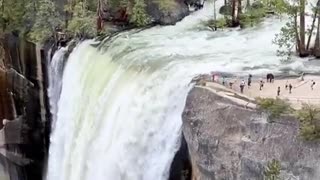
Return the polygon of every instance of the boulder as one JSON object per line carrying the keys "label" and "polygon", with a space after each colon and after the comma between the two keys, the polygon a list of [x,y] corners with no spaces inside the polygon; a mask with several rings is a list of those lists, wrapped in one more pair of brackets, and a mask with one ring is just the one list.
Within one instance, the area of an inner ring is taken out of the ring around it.
{"label": "boulder", "polygon": [[249,109],[222,95],[208,89],[200,87],[195,87],[190,92],[187,98],[186,105],[183,114],[183,133],[188,145],[189,153],[192,164],[192,178],[199,180],[220,180],[224,179],[237,180],[264,180],[264,172],[268,163],[275,159],[281,163],[281,177],[286,180],[288,179],[319,180],[320,143],[316,142],[306,142],[301,139],[298,134],[299,125],[297,120],[291,116],[283,116],[271,123],[267,123],[267,116],[253,108]]}
{"label": "boulder", "polygon": [[153,23],[164,25],[172,25],[181,20],[186,16],[189,15],[189,9],[187,5],[184,1],[180,0],[172,0],[172,5],[170,8],[166,9],[165,10],[160,8],[158,3],[154,1],[147,1],[147,12],[151,18]]}
{"label": "boulder", "polygon": [[232,7],[229,5],[225,5],[223,6],[219,9],[219,13],[226,16],[232,16]]}

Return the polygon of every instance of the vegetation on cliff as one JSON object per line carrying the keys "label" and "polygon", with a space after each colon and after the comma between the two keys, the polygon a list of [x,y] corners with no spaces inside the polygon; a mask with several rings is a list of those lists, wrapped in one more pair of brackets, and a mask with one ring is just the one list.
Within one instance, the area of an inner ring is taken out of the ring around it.
{"label": "vegetation on cliff", "polygon": [[301,109],[297,110],[294,110],[287,101],[279,99],[280,98],[275,99],[271,98],[257,98],[256,101],[258,105],[260,110],[267,112],[269,115],[269,122],[273,122],[274,117],[275,118],[279,118],[282,114],[294,114],[299,121],[299,134],[301,138],[307,141],[311,141],[318,140],[320,139],[320,108],[311,105],[305,104],[303,104]]}
{"label": "vegetation on cliff", "polygon": [[301,110],[298,110],[296,114],[297,114],[297,118],[299,119],[300,123],[300,136],[307,141],[318,140],[320,139],[320,108],[315,107],[310,105],[304,104]]}
{"label": "vegetation on cliff", "polygon": [[267,112],[269,114],[269,118],[272,120],[274,118],[280,117],[280,115],[287,113],[292,112],[292,109],[287,101],[277,98],[276,99],[270,98],[257,98],[256,100],[258,104],[260,109]]}
{"label": "vegetation on cliff", "polygon": [[[55,1],[49,0],[34,0],[30,1],[12,0],[0,0],[0,35],[9,32],[15,32],[35,42],[43,42],[48,39],[55,36],[56,30],[66,32],[71,36],[92,37],[103,32],[104,32],[105,21],[120,21],[131,24],[134,26],[144,26],[150,23],[150,18],[146,10],[147,6],[146,4],[149,0],[96,0],[68,0],[67,3],[63,9],[57,5]],[[173,7],[174,1],[172,0],[155,0],[161,10],[166,11]],[[116,18],[114,14],[118,15]]]}
{"label": "vegetation on cliff", "polygon": [[281,164],[280,163],[278,160],[274,160],[274,158],[272,161],[268,162],[267,166],[264,173],[264,179],[267,180],[281,180],[280,177]]}

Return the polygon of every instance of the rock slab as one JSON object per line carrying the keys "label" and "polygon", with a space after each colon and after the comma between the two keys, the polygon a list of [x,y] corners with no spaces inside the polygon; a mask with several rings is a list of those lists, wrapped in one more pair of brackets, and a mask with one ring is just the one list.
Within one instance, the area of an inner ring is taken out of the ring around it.
{"label": "rock slab", "polygon": [[207,89],[199,87],[195,87],[190,92],[187,98],[186,105],[183,115],[183,133],[188,145],[189,153],[192,165],[192,180],[263,180],[265,168],[270,161],[274,159],[281,163],[281,177],[286,180],[292,180],[296,179],[305,180],[316,180],[320,179],[320,168],[319,164],[320,158],[320,144],[316,142],[306,142],[301,139],[298,134],[298,122],[294,117],[286,116],[276,119],[274,123],[268,123],[266,115],[253,109],[248,109]]}

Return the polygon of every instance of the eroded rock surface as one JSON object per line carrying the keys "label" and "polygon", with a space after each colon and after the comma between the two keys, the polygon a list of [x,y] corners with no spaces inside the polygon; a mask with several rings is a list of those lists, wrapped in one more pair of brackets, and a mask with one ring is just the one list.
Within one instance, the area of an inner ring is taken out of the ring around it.
{"label": "eroded rock surface", "polygon": [[284,179],[316,180],[320,179],[320,143],[314,142],[304,142],[298,135],[298,125],[297,120],[293,117],[282,117],[278,119],[273,123],[267,123],[265,115],[253,109],[248,109],[207,89],[199,87],[195,87],[188,95],[185,109],[183,115],[183,133],[187,142],[192,163],[193,179],[196,180],[263,180],[264,176],[265,167],[272,159],[279,160],[281,164],[281,176]]}

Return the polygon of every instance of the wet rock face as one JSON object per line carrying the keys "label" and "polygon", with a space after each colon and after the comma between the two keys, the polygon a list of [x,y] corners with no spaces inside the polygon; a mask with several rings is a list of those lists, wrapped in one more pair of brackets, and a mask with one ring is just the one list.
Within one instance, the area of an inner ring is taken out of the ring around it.
{"label": "wet rock face", "polygon": [[[46,136],[48,132],[45,124],[49,122],[49,114],[45,110],[47,105],[46,96],[46,67],[45,50],[37,49],[33,43],[27,42],[12,34],[7,34],[4,38],[0,39],[3,50],[5,55],[1,61],[0,72],[0,179],[21,180],[28,179],[37,180],[41,180],[43,176],[44,161],[46,156],[48,139]],[[5,171],[7,174],[1,174],[1,171]]]}
{"label": "wet rock face", "polygon": [[263,180],[266,165],[273,159],[280,161],[281,165],[281,176],[285,179],[293,178],[313,180],[319,180],[320,143],[315,142],[311,143],[305,142],[298,137],[298,122],[292,117],[282,117],[273,123],[267,123],[264,115],[251,109],[246,109],[237,104],[206,89],[195,87],[188,95],[185,109],[183,115],[183,133],[187,142],[192,165],[193,179],[200,180],[220,180],[224,179],[235,180]]}

